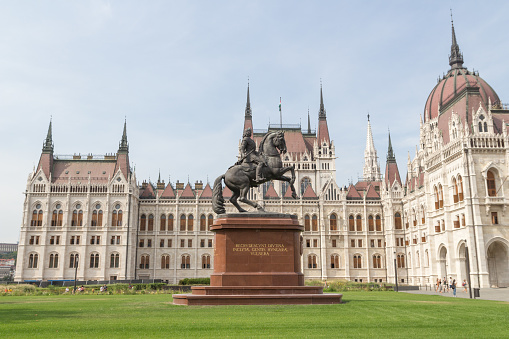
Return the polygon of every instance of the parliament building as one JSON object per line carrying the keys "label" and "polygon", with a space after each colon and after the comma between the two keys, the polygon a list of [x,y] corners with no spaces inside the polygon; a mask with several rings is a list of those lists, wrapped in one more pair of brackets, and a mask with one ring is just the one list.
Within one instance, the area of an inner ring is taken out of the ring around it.
{"label": "parliament building", "polygon": [[[509,287],[509,217],[506,213],[509,203],[509,138],[508,130],[509,110],[502,103],[494,89],[476,72],[463,67],[463,56],[457,43],[453,25],[449,69],[427,96],[420,119],[415,119],[420,125],[419,145],[414,158],[408,158],[405,176],[400,175],[389,134],[384,172],[381,171],[368,118],[363,178],[356,183],[346,185],[336,182],[336,149],[329,130],[321,88],[317,131],[301,125],[270,125],[266,131],[254,130],[253,139],[258,144],[264,134],[271,130],[284,130],[288,152],[281,157],[285,166],[295,165],[298,199],[293,199],[286,183],[268,182],[250,191],[250,196],[268,211],[297,215],[304,228],[304,251],[302,263],[305,278],[324,280],[343,279],[362,282],[395,282],[414,285],[433,285],[437,278],[451,277],[461,282],[469,273],[472,287]],[[184,278],[209,277],[214,267],[214,234],[209,229],[216,217],[211,205],[212,191],[209,183],[166,183],[160,179],[155,183],[144,181],[139,185],[129,159],[129,147],[125,123],[117,152],[101,156],[92,155],[58,156],[54,152],[51,121],[38,165],[28,177],[23,208],[15,281],[50,281],[73,280],[76,273],[78,280],[160,279],[175,283]],[[239,125],[239,136],[248,128],[254,128],[248,86],[243,131]],[[225,187],[222,194],[227,199],[232,193]],[[227,213],[236,211],[231,204],[226,203]]]}

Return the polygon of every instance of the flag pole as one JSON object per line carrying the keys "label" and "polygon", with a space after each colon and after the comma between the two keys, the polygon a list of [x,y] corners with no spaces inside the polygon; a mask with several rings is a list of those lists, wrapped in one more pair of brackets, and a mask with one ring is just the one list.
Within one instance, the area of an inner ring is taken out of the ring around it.
{"label": "flag pole", "polygon": [[281,96],[280,98],[279,110],[280,116],[280,127],[282,130],[282,118],[281,103]]}

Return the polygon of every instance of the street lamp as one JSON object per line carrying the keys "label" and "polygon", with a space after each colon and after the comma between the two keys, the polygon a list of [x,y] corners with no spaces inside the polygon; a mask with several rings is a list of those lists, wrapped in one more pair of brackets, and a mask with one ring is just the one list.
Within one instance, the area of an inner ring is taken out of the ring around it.
{"label": "street lamp", "polygon": [[74,287],[73,291],[74,295],[76,291],[76,284],[77,274],[78,262],[79,264],[78,258],[78,254],[76,254],[74,258],[74,266],[75,270]]}
{"label": "street lamp", "polygon": [[394,252],[394,261],[395,277],[395,290],[397,293],[399,289],[398,286],[397,269],[397,267],[396,252]]}

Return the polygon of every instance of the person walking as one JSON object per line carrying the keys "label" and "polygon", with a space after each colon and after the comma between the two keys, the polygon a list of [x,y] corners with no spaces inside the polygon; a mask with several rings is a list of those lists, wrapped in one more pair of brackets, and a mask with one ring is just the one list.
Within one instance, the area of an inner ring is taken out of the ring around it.
{"label": "person walking", "polygon": [[468,283],[467,285],[466,279],[464,279],[462,285],[464,288],[463,292],[464,291],[466,293],[467,293],[467,289]]}
{"label": "person walking", "polygon": [[448,283],[449,291],[449,293],[452,289],[452,286],[453,280],[451,276],[449,279],[449,285]]}
{"label": "person walking", "polygon": [[453,296],[456,297],[456,282],[455,278],[452,282],[452,286]]}

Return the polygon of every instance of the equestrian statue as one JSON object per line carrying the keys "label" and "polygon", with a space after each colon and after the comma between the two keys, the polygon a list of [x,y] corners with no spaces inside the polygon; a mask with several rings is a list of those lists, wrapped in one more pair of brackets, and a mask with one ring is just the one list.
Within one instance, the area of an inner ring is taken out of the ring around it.
{"label": "equestrian statue", "polygon": [[[247,128],[244,133],[241,145],[241,157],[239,161],[228,169],[225,174],[221,175],[215,180],[213,188],[212,204],[214,212],[218,214],[225,213],[222,182],[223,179],[226,186],[233,192],[230,201],[240,212],[248,212],[238,204],[238,201],[245,203],[255,208],[262,213],[265,209],[257,203],[248,199],[247,195],[251,187],[257,187],[261,184],[271,180],[278,180],[288,182],[292,191],[292,196],[295,200],[297,196],[294,186],[295,178],[295,166],[283,167],[280,155],[287,152],[283,131],[269,131],[263,138],[260,143],[258,153],[256,150],[256,143],[251,139],[252,133],[251,128]],[[283,175],[289,171],[291,172],[291,178]]]}

